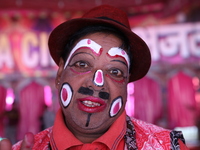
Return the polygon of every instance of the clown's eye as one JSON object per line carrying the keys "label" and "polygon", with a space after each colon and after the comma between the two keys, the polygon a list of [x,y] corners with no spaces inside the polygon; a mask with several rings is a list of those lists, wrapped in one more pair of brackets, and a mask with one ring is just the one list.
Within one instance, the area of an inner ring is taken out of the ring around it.
{"label": "clown's eye", "polygon": [[120,77],[118,78],[123,77],[123,72],[121,70],[117,69],[111,69],[110,72],[111,75],[115,77]]}
{"label": "clown's eye", "polygon": [[91,70],[91,66],[89,62],[81,60],[75,62],[71,65],[69,65],[71,68],[72,69],[76,72],[86,72]]}
{"label": "clown's eye", "polygon": [[81,68],[85,68],[89,67],[87,63],[83,61],[79,61],[73,64],[75,65],[73,66]]}

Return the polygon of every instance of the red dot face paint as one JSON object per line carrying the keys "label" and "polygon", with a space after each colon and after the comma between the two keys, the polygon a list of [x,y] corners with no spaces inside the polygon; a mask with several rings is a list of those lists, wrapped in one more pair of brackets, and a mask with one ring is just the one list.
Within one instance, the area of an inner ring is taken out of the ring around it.
{"label": "red dot face paint", "polygon": [[114,100],[113,101],[111,105],[110,112],[110,117],[112,117],[116,116],[121,109],[122,107],[122,97],[119,97]]}
{"label": "red dot face paint", "polygon": [[62,103],[64,107],[67,107],[71,101],[72,95],[73,93],[71,88],[69,84],[68,83],[64,83],[66,84],[63,84],[62,89],[61,87],[60,98]]}
{"label": "red dot face paint", "polygon": [[91,40],[89,38],[87,41],[88,45],[91,44]]}
{"label": "red dot face paint", "polygon": [[121,51],[122,56],[124,56],[126,54],[124,50]]}

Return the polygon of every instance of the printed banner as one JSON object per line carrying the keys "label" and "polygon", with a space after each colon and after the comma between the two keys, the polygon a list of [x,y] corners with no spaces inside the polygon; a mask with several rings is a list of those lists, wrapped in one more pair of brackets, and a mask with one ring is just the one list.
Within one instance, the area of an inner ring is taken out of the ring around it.
{"label": "printed banner", "polygon": [[15,76],[18,72],[19,74],[23,74],[23,76],[42,76],[51,75],[52,71],[56,71],[56,66],[50,56],[47,45],[49,33],[47,32],[35,32],[30,30],[23,33],[17,32],[5,33],[7,32],[0,31],[0,72],[4,74],[15,74]]}
{"label": "printed banner", "polygon": [[[48,19],[34,21],[31,27],[26,27],[18,25],[11,26],[10,24],[8,28],[0,28],[0,79],[6,77],[10,76],[14,77],[21,76],[55,76],[57,67],[51,58],[49,52],[47,44],[49,35],[53,28],[52,25]],[[155,26],[143,28],[133,28],[132,30],[144,39],[150,48],[152,56],[152,61],[155,63],[162,62],[173,63],[171,64],[177,63],[182,64],[180,63],[200,62],[200,23],[186,23],[184,24],[167,25],[159,26]]]}
{"label": "printed banner", "polygon": [[170,25],[160,26],[156,26],[144,28],[134,28],[133,31],[139,35],[141,37],[142,37],[149,47],[151,51],[152,59],[153,62],[165,62],[175,64],[187,63],[196,62],[200,62],[200,23],[187,23],[183,24]]}

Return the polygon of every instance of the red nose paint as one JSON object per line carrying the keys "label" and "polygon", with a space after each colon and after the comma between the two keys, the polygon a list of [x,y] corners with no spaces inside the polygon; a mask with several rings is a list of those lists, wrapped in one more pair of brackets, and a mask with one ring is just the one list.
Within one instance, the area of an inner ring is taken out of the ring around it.
{"label": "red nose paint", "polygon": [[96,83],[101,84],[103,81],[102,77],[102,73],[99,71],[97,72]]}

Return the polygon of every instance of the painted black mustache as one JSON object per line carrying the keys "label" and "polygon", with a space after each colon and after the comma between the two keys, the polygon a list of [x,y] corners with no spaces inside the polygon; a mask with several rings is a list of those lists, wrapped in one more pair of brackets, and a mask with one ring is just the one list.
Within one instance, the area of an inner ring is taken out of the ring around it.
{"label": "painted black mustache", "polygon": [[[92,96],[94,92],[94,91],[86,87],[80,87],[78,91],[80,93],[84,95],[88,95]],[[103,99],[109,99],[110,94],[106,92],[99,92],[99,97]]]}

